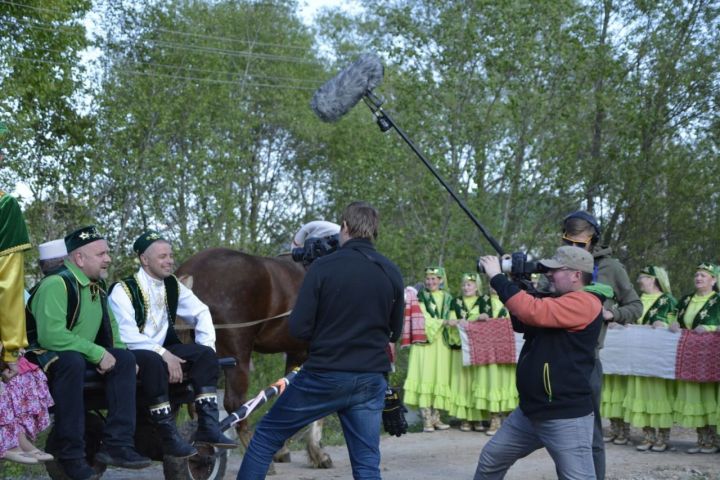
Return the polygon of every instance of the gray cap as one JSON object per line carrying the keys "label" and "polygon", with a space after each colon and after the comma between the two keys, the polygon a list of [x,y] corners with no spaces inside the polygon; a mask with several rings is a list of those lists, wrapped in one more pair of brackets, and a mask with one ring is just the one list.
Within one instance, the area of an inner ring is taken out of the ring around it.
{"label": "gray cap", "polygon": [[594,261],[592,255],[587,250],[573,246],[560,246],[557,250],[554,256],[549,259],[542,259],[539,263],[550,269],[569,268],[567,269],[576,270],[587,273],[593,273],[594,267]]}

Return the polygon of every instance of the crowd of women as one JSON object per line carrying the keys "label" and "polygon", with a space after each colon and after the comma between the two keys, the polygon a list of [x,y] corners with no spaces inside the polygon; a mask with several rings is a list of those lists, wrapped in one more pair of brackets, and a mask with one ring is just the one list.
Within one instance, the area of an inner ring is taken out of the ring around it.
{"label": "crowd of women", "polygon": [[[488,283],[482,274],[466,273],[460,279],[461,294],[454,298],[447,290],[447,277],[442,267],[430,267],[425,270],[425,281],[416,296],[424,318],[426,341],[413,343],[410,348],[408,371],[404,386],[404,403],[420,408],[425,433],[450,428],[441,419],[440,410],[459,420],[461,431],[482,431],[491,436],[500,426],[503,414],[516,408],[518,400],[515,384],[515,364],[499,364],[463,366],[458,327],[462,322],[493,321],[507,317],[507,312],[491,289],[482,288]],[[671,427],[675,425],[697,429],[697,442],[687,453],[716,453],[720,447],[716,427],[720,422],[720,383],[699,383],[642,376],[604,375],[601,411],[611,424],[603,440],[619,445],[630,444],[630,426],[642,429],[643,437],[635,446],[639,451],[667,451]],[[675,333],[683,329],[700,333],[715,332],[720,324],[720,298],[718,294],[718,266],[708,263],[698,264],[694,277],[695,291],[677,300],[673,297],[667,272],[660,266],[647,266],[638,275],[637,282],[643,307],[642,315],[633,322],[651,329],[663,328]],[[610,322],[609,328],[624,328],[619,324]]]}

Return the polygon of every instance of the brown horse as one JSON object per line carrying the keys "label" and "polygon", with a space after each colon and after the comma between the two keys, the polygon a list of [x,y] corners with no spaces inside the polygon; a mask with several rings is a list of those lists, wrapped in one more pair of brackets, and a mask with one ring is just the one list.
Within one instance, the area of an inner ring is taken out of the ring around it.
{"label": "brown horse", "polygon": [[[180,278],[192,277],[192,289],[199,299],[209,306],[216,329],[216,345],[219,356],[231,356],[237,358],[238,366],[226,375],[226,386],[224,405],[227,412],[233,412],[245,402],[249,383],[251,352],[268,353],[286,353],[285,373],[302,364],[307,356],[307,343],[293,338],[289,333],[287,318],[294,304],[305,273],[303,266],[295,262],[287,254],[272,258],[255,256],[224,248],[214,248],[197,253],[181,265],[175,274]],[[317,468],[329,468],[332,464],[331,459],[320,447],[319,425],[313,425],[307,439],[307,449],[311,461]],[[246,422],[242,421],[237,427],[238,436],[246,447],[249,437]],[[288,452],[284,452],[275,458],[281,460],[289,458]]]}

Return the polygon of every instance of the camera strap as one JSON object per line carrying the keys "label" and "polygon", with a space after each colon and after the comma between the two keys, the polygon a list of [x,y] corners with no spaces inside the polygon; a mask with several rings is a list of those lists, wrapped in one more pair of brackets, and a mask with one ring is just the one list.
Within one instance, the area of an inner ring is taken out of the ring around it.
{"label": "camera strap", "polygon": [[372,256],[356,247],[350,247],[354,250],[360,253],[378,266],[379,266],[390,282],[393,288],[393,305],[397,301],[398,297],[398,287],[393,280],[391,276],[390,276],[381,262]]}

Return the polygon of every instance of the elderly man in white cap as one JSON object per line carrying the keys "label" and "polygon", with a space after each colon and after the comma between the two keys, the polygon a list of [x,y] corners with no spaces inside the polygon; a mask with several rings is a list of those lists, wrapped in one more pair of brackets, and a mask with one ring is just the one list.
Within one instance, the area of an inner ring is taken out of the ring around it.
{"label": "elderly man in white cap", "polygon": [[540,260],[558,297],[536,298],[524,291],[502,274],[497,256],[485,256],[480,260],[494,288],[510,313],[514,330],[524,334],[525,341],[517,365],[516,383],[519,395],[519,407],[513,411],[490,442],[482,450],[474,479],[502,479],[515,461],[528,455],[535,450],[545,447],[555,462],[558,476],[564,479],[595,479],[595,473],[592,452],[594,414],[590,378],[595,362],[594,353],[603,320],[601,295],[587,290],[586,286],[591,284],[594,264],[592,255],[584,249],[573,246],[561,246],[551,259]]}
{"label": "elderly man in white cap", "polygon": [[68,255],[64,239],[62,238],[43,243],[38,246],[39,254],[38,264],[44,276],[52,274],[64,266],[63,264]]}

